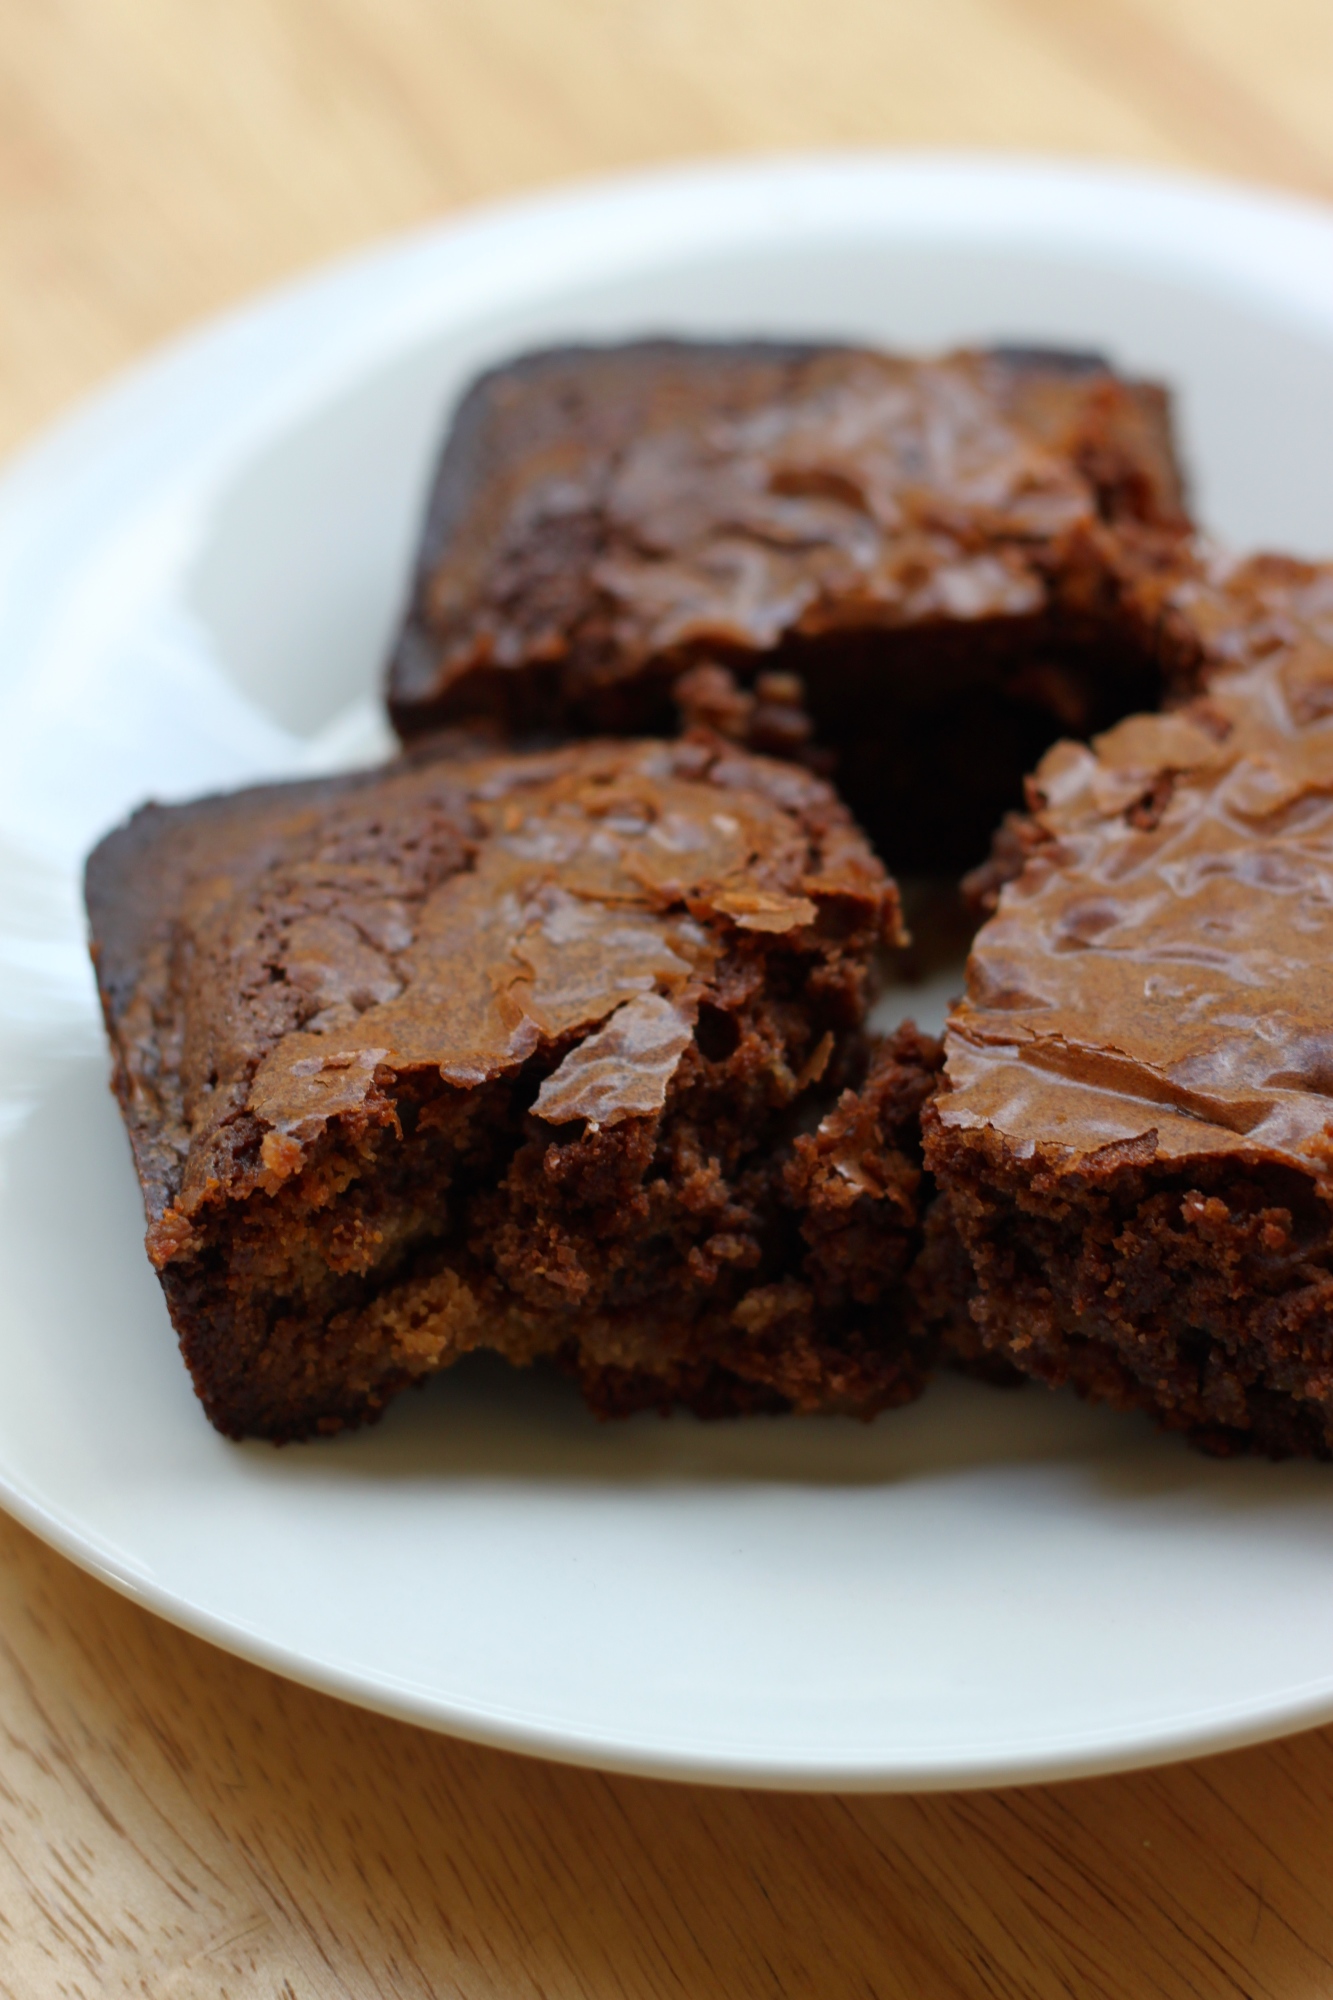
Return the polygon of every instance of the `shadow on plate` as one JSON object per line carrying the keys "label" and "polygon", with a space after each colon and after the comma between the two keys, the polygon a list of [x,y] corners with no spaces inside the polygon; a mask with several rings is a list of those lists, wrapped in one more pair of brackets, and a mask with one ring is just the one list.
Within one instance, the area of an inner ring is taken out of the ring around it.
{"label": "shadow on plate", "polygon": [[546,1368],[515,1372],[494,1356],[476,1355],[394,1404],[377,1427],[313,1447],[241,1446],[266,1478],[490,1482],[613,1485],[629,1490],[669,1486],[796,1485],[814,1488],[885,1488],[924,1483],[1039,1479],[1067,1493],[1094,1491],[1125,1511],[1167,1503],[1196,1511],[1247,1514],[1315,1505],[1333,1520],[1333,1468],[1302,1462],[1208,1460],[1142,1417],[1091,1407],[1067,1392],[999,1391],[944,1371],[916,1404],[865,1424],[838,1418],[763,1417],[704,1423],[684,1413],[601,1422],[586,1411],[573,1384]]}

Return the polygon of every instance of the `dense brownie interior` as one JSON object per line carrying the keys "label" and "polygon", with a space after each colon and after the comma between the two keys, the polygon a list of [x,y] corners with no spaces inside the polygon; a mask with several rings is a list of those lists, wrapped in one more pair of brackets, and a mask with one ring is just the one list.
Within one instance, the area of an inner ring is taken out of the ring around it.
{"label": "dense brownie interior", "polygon": [[984,1133],[969,1141],[938,1139],[934,1156],[948,1192],[949,1214],[968,1259],[959,1346],[968,1359],[991,1355],[1052,1386],[1067,1385],[1118,1408],[1144,1408],[1211,1451],[1333,1454],[1333,1416],[1327,1388],[1333,1357],[1333,1250],[1328,1209],[1310,1174],[1273,1160],[1213,1159],[1156,1163],[1148,1139],[1073,1162],[1023,1159],[998,1134]]}

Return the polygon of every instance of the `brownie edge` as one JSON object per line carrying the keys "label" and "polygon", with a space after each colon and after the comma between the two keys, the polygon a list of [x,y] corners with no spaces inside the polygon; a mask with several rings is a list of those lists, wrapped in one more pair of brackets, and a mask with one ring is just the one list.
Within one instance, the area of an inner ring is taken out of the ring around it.
{"label": "brownie edge", "polygon": [[943,1318],[960,1248],[971,1281],[960,1345],[1120,1407],[1144,1409],[1211,1450],[1333,1455],[1333,1000],[1333,568],[1268,557],[1236,563],[1203,553],[1159,592],[1163,626],[1175,642],[1209,657],[1207,694],[1167,714],[1131,716],[1091,745],[1057,744],[1035,772],[1017,870],[973,946],[966,999],[951,1013],[943,1088],[924,1116],[926,1161],[944,1194],[927,1236]]}
{"label": "brownie edge", "polygon": [[794,1139],[858,1072],[872,959],[899,931],[894,889],[831,789],[811,775],[701,736],[430,761],[141,812],[101,843],[88,864],[87,888],[98,980],[148,1220],[148,1245],[201,1400],[228,1435],[300,1436],[372,1418],[398,1389],[485,1345],[522,1364],[544,1355],[579,1376],[597,1408],[652,1400],[872,1409],[916,1391],[923,1358],[895,1316],[821,1309],[783,1170]]}
{"label": "brownie edge", "polygon": [[977,864],[1000,814],[1020,804],[1022,776],[1058,734],[1087,734],[1160,699],[1164,664],[1123,610],[1126,589],[1189,529],[1163,390],[1118,376],[1097,357],[1005,348],[915,361],[845,345],[657,341],[532,353],[479,378],[460,405],[441,460],[406,617],[388,671],[389,710],[402,737],[481,718],[511,734],[665,734],[702,720],[750,748],[828,772],[892,869],[918,873]]}

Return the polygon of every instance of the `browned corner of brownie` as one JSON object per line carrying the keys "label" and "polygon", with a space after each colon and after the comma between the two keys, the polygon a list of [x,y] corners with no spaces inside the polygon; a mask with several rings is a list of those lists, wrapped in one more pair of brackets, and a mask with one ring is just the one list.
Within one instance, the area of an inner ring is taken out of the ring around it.
{"label": "browned corner of brownie", "polygon": [[995,822],[1019,801],[1021,778],[1056,734],[1087,734],[1175,688],[1152,611],[1127,605],[1140,578],[1158,572],[1188,529],[1164,391],[1119,377],[1100,357],[1008,348],[914,361],[846,346],[652,341],[528,355],[481,378],[460,405],[439,466],[410,606],[389,670],[389,708],[403,736],[485,715],[510,731],[669,732],[680,710],[759,750],[836,770],[841,793],[895,869],[959,869],[980,860]]}
{"label": "browned corner of brownie", "polygon": [[1328,1453],[1333,1449],[1333,1181],[1328,1098],[1333,1027],[1328,971],[1333,943],[1333,569],[1267,562],[1205,568],[1176,582],[1172,615],[1189,622],[1209,664],[1206,696],[1171,713],[1130,718],[1091,746],[1058,745],[1031,785],[1037,839],[973,946],[966,998],[950,1017],[943,1087],[924,1114],[924,1159],[941,1190],[936,1289],[947,1317],[952,1235],[967,1256],[973,1289],[961,1342],[1116,1405],[1142,1407],[1211,1450]]}
{"label": "browned corner of brownie", "polygon": [[[372,1417],[395,1391],[485,1344],[522,1363],[544,1354],[577,1368],[602,1408],[626,1405],[636,1382],[658,1400],[792,1399],[751,1337],[754,1295],[766,1314],[796,1254],[777,1163],[860,1046],[872,961],[899,928],[894,888],[831,789],[809,774],[698,736],[407,762],[381,771],[145,811],[104,841],[88,863],[88,907],[116,1080],[144,1190],[150,1250],[200,1396],[215,1424],[232,1435],[300,1436]],[[823,1400],[846,1399],[842,1363]]]}

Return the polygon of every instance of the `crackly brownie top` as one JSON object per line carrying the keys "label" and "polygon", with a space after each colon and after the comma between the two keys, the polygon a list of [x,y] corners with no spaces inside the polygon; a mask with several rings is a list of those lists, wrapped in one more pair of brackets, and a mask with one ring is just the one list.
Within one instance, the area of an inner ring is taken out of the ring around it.
{"label": "crackly brownie top", "polygon": [[330,1120],[390,1116],[392,1073],[429,1068],[462,1090],[515,1070],[544,1045],[559,1055],[533,1107],[541,1118],[605,1123],[660,1109],[715,961],[738,941],[866,959],[877,937],[897,935],[896,894],[832,790],[806,773],[697,736],[672,743],[591,743],[547,752],[451,759],[141,811],[100,845],[89,864],[88,892],[98,973],[159,1260],[171,1255],[197,1206],[290,1175]]}
{"label": "crackly brownie top", "polygon": [[704,649],[769,650],[787,633],[811,635],[857,626],[1031,615],[1047,603],[1050,546],[1109,520],[1180,530],[1183,504],[1162,390],[1116,377],[1098,358],[1000,349],[919,362],[853,348],[659,342],[539,353],[481,378],[461,405],[444,455],[426,529],[413,607],[390,673],[390,699],[399,725],[411,729],[417,711],[464,714],[494,703],[494,670],[561,664],[590,684],[634,673],[648,658]]}
{"label": "crackly brownie top", "polygon": [[1034,850],[973,946],[966,999],[954,1010],[947,1039],[949,1091],[938,1105],[946,1129],[995,1128],[1016,1150],[1076,1166],[1106,1146],[1128,1160],[1175,1159],[1226,1152],[1286,1160],[1323,1174],[1333,1160],[1333,568],[1270,557],[1234,564],[1203,557],[1161,591],[1164,614],[1178,621],[1182,642],[1206,647],[1214,666],[1209,695],[1169,714],[1132,716],[1088,747],[1063,742],[1046,755],[1033,781]]}

